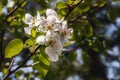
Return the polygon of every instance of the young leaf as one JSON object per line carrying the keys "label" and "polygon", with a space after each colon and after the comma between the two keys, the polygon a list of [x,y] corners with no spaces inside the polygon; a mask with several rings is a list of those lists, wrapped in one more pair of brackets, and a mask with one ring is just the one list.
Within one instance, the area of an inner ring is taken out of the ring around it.
{"label": "young leaf", "polygon": [[7,46],[5,50],[5,58],[10,58],[20,53],[20,52],[23,48],[23,42],[19,39],[15,39],[11,41]]}
{"label": "young leaf", "polygon": [[48,59],[41,54],[39,55],[38,55],[34,57],[34,62],[37,63],[37,64],[33,66],[40,74],[40,76],[42,79],[45,75],[46,77],[46,73],[47,74],[50,63]]}
{"label": "young leaf", "polygon": [[85,26],[84,27],[84,34],[87,38],[88,37],[93,35],[93,30],[92,26],[88,25],[87,25]]}
{"label": "young leaf", "polygon": [[120,13],[119,9],[115,8],[110,8],[108,11],[107,15],[110,20],[114,22],[115,22],[115,21],[119,16],[120,18]]}
{"label": "young leaf", "polygon": [[30,39],[26,40],[25,44],[29,46],[31,46],[35,44],[34,40],[33,39]]}
{"label": "young leaf", "polygon": [[67,0],[67,3],[70,5],[75,5],[81,0]]}
{"label": "young leaf", "polygon": [[56,4],[56,8],[59,9],[66,8],[67,7],[65,3],[61,1]]}
{"label": "young leaf", "polygon": [[2,4],[0,2],[0,16],[2,12]]}
{"label": "young leaf", "polygon": [[31,32],[32,37],[36,37],[36,28],[33,28],[32,27]]}
{"label": "young leaf", "polygon": [[45,77],[48,71],[50,64],[50,62],[47,55],[45,54],[45,50],[44,49],[46,48],[42,47],[40,49],[40,54],[36,55],[33,59],[35,63],[37,62],[39,63],[33,66],[40,74],[41,79],[42,78]]}

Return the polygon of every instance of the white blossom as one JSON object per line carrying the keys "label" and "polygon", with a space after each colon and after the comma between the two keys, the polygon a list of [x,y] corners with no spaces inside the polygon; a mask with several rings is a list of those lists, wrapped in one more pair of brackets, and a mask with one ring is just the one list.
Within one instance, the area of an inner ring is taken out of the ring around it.
{"label": "white blossom", "polygon": [[58,19],[57,14],[54,10],[50,9],[47,9],[46,12],[47,20],[46,18],[47,23],[47,27],[51,27],[50,26],[52,27],[47,29],[51,29],[55,31],[58,31],[61,26],[60,23],[62,22]]}
{"label": "white blossom", "polygon": [[41,35],[43,36],[38,36],[36,40],[36,43],[41,44],[39,45],[44,45],[46,41],[45,40],[45,36]]}
{"label": "white blossom", "polygon": [[[46,37],[48,42],[51,41],[51,45],[50,43],[48,47],[46,47],[45,51],[46,49],[46,55],[47,53],[50,58],[50,60],[55,61],[59,59],[57,59],[60,54],[61,54],[63,49],[63,45],[61,41],[60,36],[58,33],[53,33],[49,31],[47,35],[47,37]],[[54,57],[53,55],[54,53],[55,54]],[[56,55],[57,57],[55,58]],[[51,56],[52,56],[53,56],[52,58]],[[52,53],[51,54],[51,52],[52,52]]]}
{"label": "white blossom", "polygon": [[72,30],[74,29],[71,28],[67,29],[65,33],[62,37],[63,37],[62,42],[63,44],[68,43],[70,38],[71,38],[71,33],[74,31]]}
{"label": "white blossom", "polygon": [[[45,25],[46,20],[45,17],[41,16],[40,15],[37,11],[37,16],[35,17],[34,18],[31,14],[27,13],[25,15],[25,23],[29,25],[29,26],[24,28],[26,34],[31,34],[31,30],[33,27],[37,27],[38,30],[44,29],[42,28],[44,24]],[[41,25],[42,25],[42,26],[41,27]]]}
{"label": "white blossom", "polygon": [[25,27],[24,29],[26,34],[31,34],[31,29],[34,27],[36,27],[36,32],[44,33],[42,36],[41,34],[36,36],[39,36],[36,39],[36,44],[40,45],[44,45],[47,46],[45,49],[46,54],[49,56],[50,60],[50,61],[54,61],[54,62],[58,61],[59,57],[59,55],[61,55],[63,49],[63,45],[67,42],[68,42],[71,37],[72,36],[70,36],[73,30],[70,27],[69,29],[67,23],[64,19],[64,18],[60,20],[58,17],[56,12],[54,11],[56,10],[51,9],[47,9],[46,12],[46,17],[42,16],[40,16],[39,12],[37,12],[37,16],[33,17],[31,14],[27,13],[25,16],[25,23],[29,25],[29,27]]}
{"label": "white blossom", "polygon": [[13,7],[15,3],[14,0],[8,0],[7,4],[7,8],[9,8]]}
{"label": "white blossom", "polygon": [[[51,61],[57,61],[59,56],[62,52],[63,48],[63,46],[59,38],[56,37],[55,40],[54,44],[52,44],[45,48],[46,55],[47,53]],[[53,56],[53,54],[54,54],[54,55]]]}

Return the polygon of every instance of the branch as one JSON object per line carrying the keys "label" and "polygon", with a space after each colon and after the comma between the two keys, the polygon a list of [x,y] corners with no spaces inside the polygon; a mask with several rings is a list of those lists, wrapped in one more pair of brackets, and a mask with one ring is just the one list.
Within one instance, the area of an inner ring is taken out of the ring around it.
{"label": "branch", "polygon": [[[64,53],[67,54],[65,53],[70,53],[75,51],[80,48],[82,48],[88,46],[88,44],[82,44],[76,45],[78,44],[74,43],[75,47],[74,45],[71,49],[67,49],[62,52]],[[73,44],[72,43],[72,45],[73,45]],[[71,46],[71,45],[70,44],[70,46]]]}
{"label": "branch", "polygon": [[80,4],[81,4],[83,0],[81,0],[75,5],[70,6],[72,5],[68,5],[68,11],[65,17],[64,16],[64,20],[68,17],[73,10]]}
{"label": "branch", "polygon": [[4,35],[6,30],[1,30],[0,35],[0,66],[2,66],[3,58],[4,60],[3,48],[3,41]]}
{"label": "branch", "polygon": [[74,47],[71,49],[67,49],[62,52],[64,53],[70,53],[75,51],[81,47],[79,44],[78,46]]}
{"label": "branch", "polygon": [[14,59],[12,59],[8,68],[8,72],[10,72],[12,65],[13,67]]}
{"label": "branch", "polygon": [[[69,23],[77,21],[79,19],[84,20],[88,19],[86,16],[86,15],[92,13],[90,12],[96,10],[100,8],[103,8],[107,5],[105,4],[104,6],[94,5],[89,8],[89,10],[87,10],[87,11],[83,13],[78,15],[74,18],[67,22],[69,22]],[[85,17],[84,18],[84,16],[85,16]]]}
{"label": "branch", "polygon": [[[98,9],[96,8],[101,8],[97,5],[95,6],[89,7],[91,8],[87,11],[81,14],[80,14],[74,18],[69,21],[70,23],[73,22],[77,21],[78,19],[82,19],[82,17],[88,14],[93,10]],[[87,17],[86,16],[86,18],[87,18]],[[84,19],[84,18],[83,17],[83,19]]]}
{"label": "branch", "polygon": [[15,69],[11,71],[7,74],[4,76],[2,80],[6,80],[9,76],[18,70],[26,64],[26,63],[34,54],[40,47],[40,46],[41,45],[37,46],[35,50],[26,58],[24,62]]}
{"label": "branch", "polygon": [[35,63],[28,65],[23,65],[23,67],[32,67],[37,64],[41,62],[35,62]]}

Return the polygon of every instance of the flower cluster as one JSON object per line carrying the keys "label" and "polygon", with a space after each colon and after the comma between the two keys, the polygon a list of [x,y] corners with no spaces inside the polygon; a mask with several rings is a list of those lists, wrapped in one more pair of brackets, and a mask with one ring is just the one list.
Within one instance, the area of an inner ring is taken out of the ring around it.
{"label": "flower cluster", "polygon": [[37,13],[37,16],[33,17],[31,14],[27,13],[26,12],[25,19],[25,23],[29,25],[29,27],[24,28],[26,34],[31,34],[31,29],[36,28],[37,33],[38,32],[42,32],[44,34],[42,34],[38,36],[37,36],[36,40],[36,44],[42,45],[46,45],[47,47],[45,49],[46,54],[48,55],[51,61],[57,61],[59,59],[59,55],[61,54],[63,49],[63,45],[67,42],[68,42],[68,38],[69,40],[71,36],[69,35],[72,33],[72,29],[70,28],[68,28],[67,23],[66,21],[62,19],[60,20],[57,15],[57,14],[54,10],[50,9],[47,9],[46,12],[46,17],[42,16],[41,17],[39,13]]}

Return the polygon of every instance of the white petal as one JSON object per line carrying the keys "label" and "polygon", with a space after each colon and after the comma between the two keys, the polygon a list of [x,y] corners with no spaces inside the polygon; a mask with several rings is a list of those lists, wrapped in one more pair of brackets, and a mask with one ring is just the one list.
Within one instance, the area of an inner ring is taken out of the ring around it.
{"label": "white petal", "polygon": [[60,24],[54,24],[53,28],[55,32],[56,31],[60,31],[61,33],[61,28],[62,28]]}
{"label": "white petal", "polygon": [[59,21],[63,22],[64,21],[64,17]]}
{"label": "white petal", "polygon": [[57,13],[52,9],[47,9],[46,12],[46,16],[54,15],[57,16]]}
{"label": "white petal", "polygon": [[50,60],[51,61],[55,62],[59,60],[57,59],[59,59],[57,54],[55,53],[53,48],[51,47],[46,47],[45,50],[46,54],[49,56]]}
{"label": "white petal", "polygon": [[53,15],[49,16],[47,18],[47,24],[50,25],[55,24],[55,23],[57,19],[57,17]]}
{"label": "white petal", "polygon": [[25,23],[28,24],[33,23],[31,21],[33,18],[31,14],[27,13],[25,15]]}
{"label": "white petal", "polygon": [[41,16],[40,19],[39,23],[40,21],[40,25],[45,26],[46,25],[46,21],[45,17]]}
{"label": "white petal", "polygon": [[38,36],[36,40],[36,43],[43,45],[45,44],[45,36],[41,35],[43,36]]}
{"label": "white petal", "polygon": [[42,26],[38,26],[37,29],[39,31],[46,33],[46,31],[44,27]]}
{"label": "white petal", "polygon": [[50,39],[51,35],[51,31],[48,30],[46,34],[46,41],[47,43]]}
{"label": "white petal", "polygon": [[54,46],[54,49],[56,53],[60,55],[61,54],[63,49],[63,45],[62,45],[61,41],[58,40],[58,42],[57,40]]}
{"label": "white petal", "polygon": [[15,2],[12,0],[8,0],[7,5],[8,8],[10,8],[14,6]]}
{"label": "white petal", "polygon": [[40,24],[39,20],[38,22],[37,20],[34,25],[35,26],[39,26]]}
{"label": "white petal", "polygon": [[73,33],[73,30],[74,29],[70,28],[66,31],[68,31],[68,35],[69,34]]}
{"label": "white petal", "polygon": [[26,27],[24,28],[25,34],[31,34],[31,27]]}
{"label": "white petal", "polygon": [[67,28],[67,22],[65,21],[63,21],[62,24],[63,31],[65,31]]}
{"label": "white petal", "polygon": [[37,19],[40,19],[40,14],[38,10],[37,13]]}

